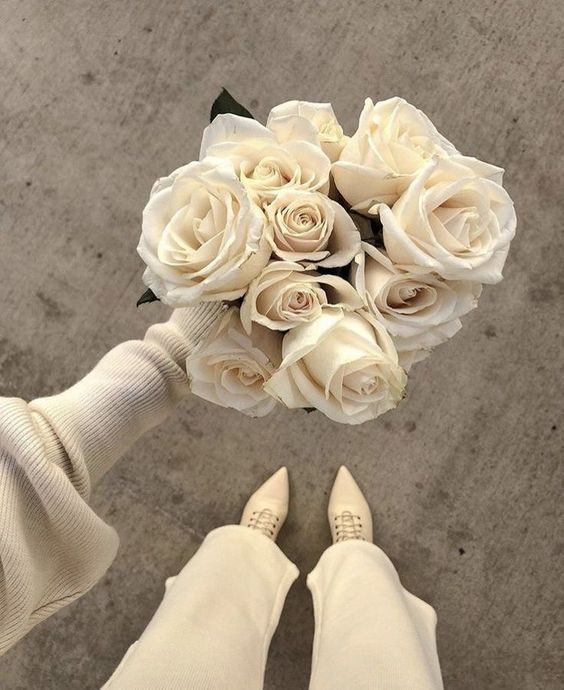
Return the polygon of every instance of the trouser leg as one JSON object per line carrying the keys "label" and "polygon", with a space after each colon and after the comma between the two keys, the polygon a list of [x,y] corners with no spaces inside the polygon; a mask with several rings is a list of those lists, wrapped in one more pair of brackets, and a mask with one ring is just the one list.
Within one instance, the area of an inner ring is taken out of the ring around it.
{"label": "trouser leg", "polygon": [[436,614],[432,607],[408,592],[402,586],[394,567],[383,551],[373,544],[362,541],[351,540],[334,545],[325,551],[315,569],[308,577],[308,586],[312,592],[316,624],[310,690],[438,690],[443,688],[435,640]]}
{"label": "trouser leg", "polygon": [[279,619],[286,595],[299,572],[273,541],[242,526],[226,526],[211,532],[198,551],[176,578],[170,580],[162,603],[140,638],[131,648],[104,688],[108,690],[261,690],[268,648]]}

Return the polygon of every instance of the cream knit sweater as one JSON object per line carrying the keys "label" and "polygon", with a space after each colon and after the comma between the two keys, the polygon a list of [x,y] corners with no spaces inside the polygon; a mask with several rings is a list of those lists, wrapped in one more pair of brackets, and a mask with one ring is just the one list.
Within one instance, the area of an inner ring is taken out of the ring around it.
{"label": "cream knit sweater", "polygon": [[168,322],[150,327],[143,341],[127,341],[109,352],[85,378],[62,394],[36,400],[29,404],[18,398],[0,398],[0,655],[6,651],[35,625],[89,590],[103,575],[115,557],[118,546],[118,535],[88,505],[92,488],[99,479],[141,434],[160,423],[189,390],[184,361],[199,340],[207,334],[225,307],[216,303],[176,311]]}

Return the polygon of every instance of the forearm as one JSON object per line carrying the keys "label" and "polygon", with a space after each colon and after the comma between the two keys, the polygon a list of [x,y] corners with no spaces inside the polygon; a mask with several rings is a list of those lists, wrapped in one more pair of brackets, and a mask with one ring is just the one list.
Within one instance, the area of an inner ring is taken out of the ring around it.
{"label": "forearm", "polygon": [[115,531],[93,512],[88,503],[92,486],[141,434],[161,422],[189,390],[185,367],[185,358],[213,326],[223,309],[220,304],[197,307],[192,310],[178,310],[168,322],[151,327],[143,341],[129,341],[118,346],[105,356],[87,376],[65,392],[27,404],[18,398],[0,398],[0,655],[37,623],[80,596],[96,583],[115,557],[118,541]]}
{"label": "forearm", "polygon": [[83,496],[87,496],[89,489],[143,433],[162,422],[189,390],[185,369],[186,357],[213,326],[223,309],[221,304],[209,304],[189,309],[177,310],[168,322],[150,327],[143,341],[129,341],[119,345],[111,351],[79,382],[63,393],[33,401],[28,408],[46,420],[56,437],[49,447],[50,461],[62,466]]}

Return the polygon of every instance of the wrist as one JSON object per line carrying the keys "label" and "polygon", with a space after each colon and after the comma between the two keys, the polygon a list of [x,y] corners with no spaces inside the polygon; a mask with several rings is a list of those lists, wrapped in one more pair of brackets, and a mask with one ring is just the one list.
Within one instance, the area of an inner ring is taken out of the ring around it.
{"label": "wrist", "polygon": [[226,304],[222,302],[208,302],[191,307],[175,309],[167,322],[151,326],[146,333],[145,340],[158,345],[168,353],[178,366],[185,370],[185,363],[187,358],[198,345],[202,341],[206,338],[227,308]]}

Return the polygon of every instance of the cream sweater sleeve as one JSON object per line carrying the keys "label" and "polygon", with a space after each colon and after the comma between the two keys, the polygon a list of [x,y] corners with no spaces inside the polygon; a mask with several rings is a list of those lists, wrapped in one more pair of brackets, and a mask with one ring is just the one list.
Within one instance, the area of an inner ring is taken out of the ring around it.
{"label": "cream sweater sleeve", "polygon": [[127,341],[108,353],[86,377],[62,394],[36,400],[29,404],[17,398],[0,398],[0,655],[36,624],[89,590],[105,572],[115,557],[118,546],[118,535],[87,505],[93,485],[133,443],[144,432],[160,423],[188,391],[185,362],[187,356],[200,339],[208,333],[225,307],[216,303],[175,311],[169,322],[150,327],[143,341]]}

